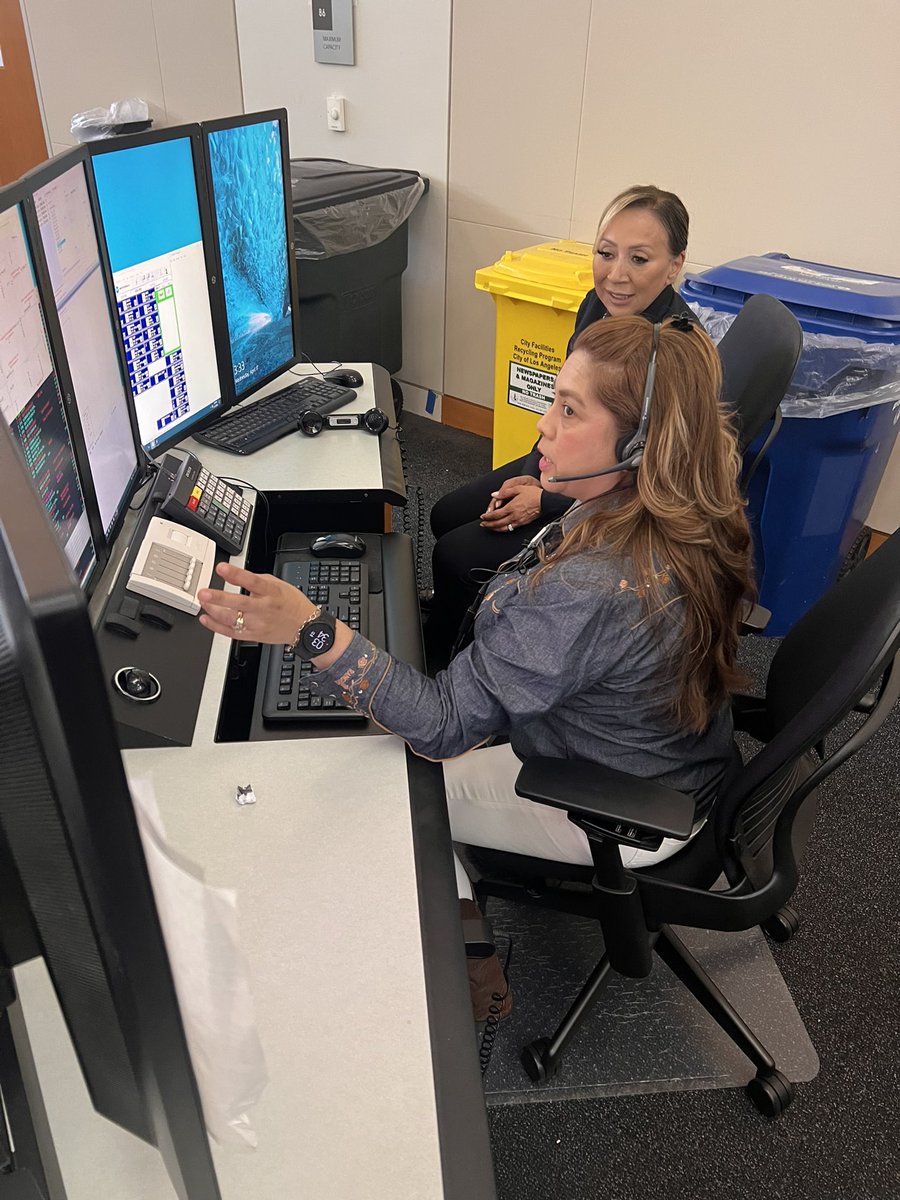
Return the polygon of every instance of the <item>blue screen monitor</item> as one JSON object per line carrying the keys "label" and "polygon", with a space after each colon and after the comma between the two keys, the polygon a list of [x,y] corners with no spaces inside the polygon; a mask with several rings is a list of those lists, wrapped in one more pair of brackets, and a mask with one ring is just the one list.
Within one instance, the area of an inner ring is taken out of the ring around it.
{"label": "blue screen monitor", "polygon": [[205,231],[208,218],[197,127],[183,127],[106,143],[91,144],[91,163],[140,441],[148,454],[157,455],[210,420],[221,410],[222,401],[213,328],[211,262]]}
{"label": "blue screen monitor", "polygon": [[203,123],[202,130],[212,202],[212,215],[226,308],[230,363],[235,398],[239,401],[298,361],[296,320],[297,304],[286,111],[276,110]]}
{"label": "blue screen monitor", "polygon": [[78,474],[72,433],[66,416],[63,396],[48,337],[46,316],[40,298],[21,203],[6,204],[0,196],[0,411],[19,447],[34,486],[63,546],[68,562],[82,588],[88,587],[100,563],[83,482]]}
{"label": "blue screen monitor", "polygon": [[123,377],[116,330],[113,325],[87,181],[84,151],[75,149],[27,176],[32,200],[26,200],[26,220],[37,228],[31,244],[40,243],[49,284],[47,300],[59,322],[60,334],[104,535],[108,542],[114,538],[141,470],[131,418],[129,390]]}

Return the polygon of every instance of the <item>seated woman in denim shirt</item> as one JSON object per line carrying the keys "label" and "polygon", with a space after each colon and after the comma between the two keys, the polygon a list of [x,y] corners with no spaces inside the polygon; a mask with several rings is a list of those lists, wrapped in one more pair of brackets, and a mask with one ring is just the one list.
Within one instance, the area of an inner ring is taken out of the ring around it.
{"label": "seated woman in denim shirt", "polygon": [[[535,753],[596,761],[662,782],[697,797],[700,818],[708,812],[734,749],[728,696],[740,681],[735,665],[741,600],[751,588],[750,537],[737,484],[739,464],[734,438],[719,400],[720,370],[716,350],[704,332],[680,317],[654,325],[639,316],[597,321],[581,334],[557,378],[554,403],[538,424],[541,486],[576,501],[524,559],[504,566],[491,582],[475,617],[472,641],[436,678],[428,678],[339,622],[315,643],[325,648],[313,658],[321,691],[332,690],[425,757],[442,760],[454,840],[561,861],[591,864],[587,839],[563,813],[516,796],[514,786],[520,759]],[[250,595],[203,590],[203,626],[227,637],[277,644],[293,643],[319,611],[304,594],[283,581],[222,563],[217,573]],[[629,866],[645,865],[676,852],[684,843],[665,841],[659,851],[622,850]],[[465,877],[460,873],[460,894],[469,894]],[[485,745],[500,734],[509,744]]]}

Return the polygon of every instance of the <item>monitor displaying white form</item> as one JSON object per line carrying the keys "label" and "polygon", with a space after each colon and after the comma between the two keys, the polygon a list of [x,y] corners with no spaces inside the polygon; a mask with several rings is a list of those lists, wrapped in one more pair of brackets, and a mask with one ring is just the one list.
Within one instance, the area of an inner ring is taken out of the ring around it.
{"label": "monitor displaying white form", "polygon": [[87,586],[98,561],[58,379],[52,357],[25,229],[21,205],[15,204],[0,213],[0,409],[23,454],[31,478],[63,546],[67,559],[82,587]]}
{"label": "monitor displaying white form", "polygon": [[226,307],[230,355],[235,397],[242,399],[298,361],[295,324],[297,303],[292,236],[287,118],[284,109],[207,122],[202,125],[212,202],[212,211]]}
{"label": "monitor displaying white form", "polygon": [[100,255],[83,162],[77,162],[45,184],[35,180],[33,199],[46,263],[56,305],[74,393],[104,533],[109,539],[127,502],[138,473],[138,460],[125,386],[101,268]]}
{"label": "monitor displaying white form", "polygon": [[92,146],[92,165],[141,444],[148,453],[158,454],[165,446],[183,438],[222,407],[198,189],[192,136],[173,136],[167,130],[164,138],[110,148]]}

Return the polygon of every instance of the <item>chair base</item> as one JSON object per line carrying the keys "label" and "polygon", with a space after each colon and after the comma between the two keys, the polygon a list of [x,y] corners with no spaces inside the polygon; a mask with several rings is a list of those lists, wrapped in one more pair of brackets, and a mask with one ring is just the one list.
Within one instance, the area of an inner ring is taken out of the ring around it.
{"label": "chair base", "polygon": [[[755,1067],[757,1072],[746,1088],[753,1105],[768,1118],[774,1119],[782,1114],[793,1100],[793,1085],[777,1068],[771,1055],[671,928],[663,926],[654,940],[653,949]],[[557,1074],[566,1048],[614,973],[605,954],[586,982],[552,1037],[540,1037],[525,1046],[521,1053],[521,1062],[528,1076],[536,1083],[546,1082]]]}

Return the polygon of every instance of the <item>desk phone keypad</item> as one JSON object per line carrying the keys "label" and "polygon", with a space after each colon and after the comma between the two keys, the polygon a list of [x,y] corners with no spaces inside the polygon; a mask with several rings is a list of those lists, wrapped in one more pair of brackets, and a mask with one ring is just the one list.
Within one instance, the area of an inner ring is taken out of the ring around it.
{"label": "desk phone keypad", "polygon": [[162,483],[170,482],[160,505],[160,514],[210,538],[218,548],[231,555],[239,554],[242,549],[253,508],[239,489],[228,484],[213,474],[191,453],[180,461],[173,456],[167,456],[160,473]]}
{"label": "desk phone keypad", "polygon": [[[345,706],[338,697],[330,693],[331,684],[321,676],[321,683],[312,663],[285,648],[270,647],[263,704],[263,717],[270,721],[297,721],[325,719],[364,720],[364,716]],[[312,562],[294,561],[283,563],[277,569],[278,575],[304,592],[312,602],[323,606],[351,628],[366,635],[368,623],[368,580],[366,564],[345,560],[317,560]]]}

